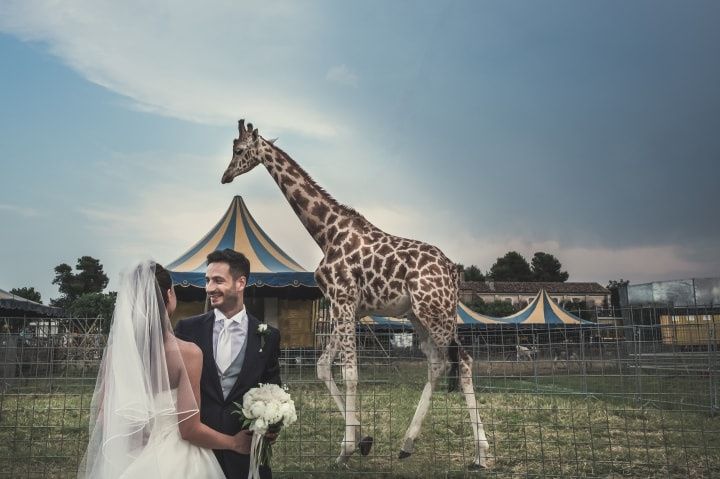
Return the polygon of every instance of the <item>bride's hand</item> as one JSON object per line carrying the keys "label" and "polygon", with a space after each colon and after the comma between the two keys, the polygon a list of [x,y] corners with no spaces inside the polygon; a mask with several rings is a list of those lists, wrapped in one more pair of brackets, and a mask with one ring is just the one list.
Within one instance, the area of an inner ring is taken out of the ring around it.
{"label": "bride's hand", "polygon": [[250,452],[251,443],[253,434],[252,430],[243,430],[233,436],[233,445],[231,449],[235,452],[241,454],[248,455]]}

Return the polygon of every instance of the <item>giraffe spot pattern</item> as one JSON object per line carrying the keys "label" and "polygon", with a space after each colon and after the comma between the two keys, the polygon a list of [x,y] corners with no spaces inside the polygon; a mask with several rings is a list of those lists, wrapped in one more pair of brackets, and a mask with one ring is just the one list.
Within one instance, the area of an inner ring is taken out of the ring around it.
{"label": "giraffe spot pattern", "polygon": [[311,214],[316,217],[319,222],[323,223],[326,219],[330,210],[326,204],[320,201],[316,201],[310,211]]}

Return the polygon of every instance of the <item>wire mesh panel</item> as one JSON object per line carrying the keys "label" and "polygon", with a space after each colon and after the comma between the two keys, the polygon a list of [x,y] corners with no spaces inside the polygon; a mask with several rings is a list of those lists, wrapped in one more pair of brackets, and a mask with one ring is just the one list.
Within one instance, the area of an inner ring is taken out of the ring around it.
{"label": "wire mesh panel", "polygon": [[[344,420],[325,384],[317,379],[316,362],[329,338],[330,326],[319,321],[315,347],[286,349],[281,352],[282,377],[296,403],[299,422],[283,431],[273,449],[272,466],[276,477],[716,477],[720,476],[720,423],[717,415],[719,362],[716,326],[720,321],[710,312],[691,319],[677,319],[681,312],[655,309],[623,311],[632,321],[565,327],[529,326],[459,329],[462,347],[474,356],[473,375],[478,408],[490,446],[490,468],[476,473],[467,470],[474,457],[474,441],[464,397],[458,392],[449,393],[445,376],[439,381],[412,455],[402,461],[397,456],[428,377],[428,365],[412,329],[385,329],[362,325],[355,330],[359,379],[357,408],[363,436],[372,436],[375,442],[367,457],[355,452],[345,467],[335,463],[345,431]],[[44,325],[15,322],[0,338],[0,477],[73,477],[86,446],[88,410],[105,338],[96,327],[83,321],[55,320]],[[332,367],[334,377],[343,392],[343,358],[338,355]]]}
{"label": "wire mesh panel", "polygon": [[0,337],[0,460],[0,477],[74,477],[87,442],[88,413],[96,376],[106,338],[99,330],[94,320],[29,320],[13,318],[1,318],[6,330]]}

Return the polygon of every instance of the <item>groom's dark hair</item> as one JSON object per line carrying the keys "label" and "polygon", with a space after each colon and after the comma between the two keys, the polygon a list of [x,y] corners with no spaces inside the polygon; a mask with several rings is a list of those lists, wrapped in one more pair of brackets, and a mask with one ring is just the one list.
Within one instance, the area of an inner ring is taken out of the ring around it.
{"label": "groom's dark hair", "polygon": [[241,253],[231,249],[220,250],[214,251],[207,256],[207,263],[209,264],[215,262],[226,262],[229,266],[230,272],[235,280],[244,275],[248,280],[250,272],[250,263],[247,257]]}

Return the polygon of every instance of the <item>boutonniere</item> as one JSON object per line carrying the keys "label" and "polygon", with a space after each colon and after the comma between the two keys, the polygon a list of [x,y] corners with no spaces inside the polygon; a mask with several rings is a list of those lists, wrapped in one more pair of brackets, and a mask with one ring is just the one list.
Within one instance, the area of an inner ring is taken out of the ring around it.
{"label": "boutonniere", "polygon": [[268,325],[265,323],[260,323],[257,329],[257,333],[260,337],[261,343],[260,350],[258,351],[262,352],[265,344],[265,336],[270,333],[269,332]]}

